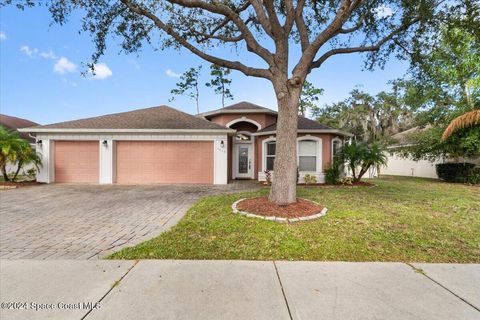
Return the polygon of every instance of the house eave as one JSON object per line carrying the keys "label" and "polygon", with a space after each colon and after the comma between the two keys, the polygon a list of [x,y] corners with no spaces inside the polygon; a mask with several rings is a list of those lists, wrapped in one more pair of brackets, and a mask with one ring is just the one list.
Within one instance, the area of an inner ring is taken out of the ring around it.
{"label": "house eave", "polygon": [[254,109],[245,109],[241,110],[217,110],[198,114],[198,116],[204,117],[215,116],[213,115],[224,114],[238,114],[248,113],[269,114],[275,115],[279,114],[276,111],[272,110],[264,109],[266,110]]}
{"label": "house eave", "polygon": [[190,134],[194,133],[201,134],[217,134],[219,133],[232,134],[236,132],[236,130],[230,129],[163,129],[106,129],[64,128],[23,128],[18,130],[21,132],[38,133],[140,133],[177,134]]}
{"label": "house eave", "polygon": [[[353,137],[353,134],[339,130],[335,129],[306,129],[302,130],[297,130],[297,133],[325,133],[336,134],[348,137]],[[252,136],[260,136],[276,134],[276,130],[272,131],[259,132],[252,134]]]}

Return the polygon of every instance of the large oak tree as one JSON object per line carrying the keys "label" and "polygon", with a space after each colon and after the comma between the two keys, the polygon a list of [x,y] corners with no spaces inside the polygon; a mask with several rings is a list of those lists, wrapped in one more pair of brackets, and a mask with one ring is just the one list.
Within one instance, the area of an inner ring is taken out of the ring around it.
{"label": "large oak tree", "polygon": [[[161,49],[168,47],[185,48],[195,55],[211,63],[222,67],[239,71],[246,75],[266,79],[272,84],[278,103],[277,143],[274,178],[270,195],[270,200],[281,206],[296,201],[297,166],[296,161],[296,137],[299,100],[303,83],[310,72],[321,67],[328,59],[338,55],[361,52],[368,53],[368,67],[384,63],[387,56],[393,53],[403,56],[405,52],[413,52],[435,38],[436,22],[446,19],[452,14],[465,15],[476,9],[477,1],[412,0],[225,0],[53,0],[40,2],[48,6],[56,23],[64,24],[69,14],[76,10],[83,14],[83,31],[92,33],[96,47],[93,57],[93,63],[105,52],[107,40],[111,34],[121,39],[123,50],[127,52],[138,51],[145,42]],[[232,59],[230,55],[219,56],[219,50],[211,50],[217,46],[232,46],[238,50],[238,57]],[[3,0],[4,3],[13,3],[19,6],[39,3],[32,0]],[[247,55],[254,55],[260,59],[259,63],[246,65]]]}

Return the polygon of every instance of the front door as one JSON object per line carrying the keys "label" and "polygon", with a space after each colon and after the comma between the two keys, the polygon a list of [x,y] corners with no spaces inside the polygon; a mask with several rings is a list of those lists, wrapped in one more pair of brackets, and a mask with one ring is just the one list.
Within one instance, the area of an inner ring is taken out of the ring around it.
{"label": "front door", "polygon": [[253,178],[252,172],[253,174],[252,151],[252,146],[249,144],[236,144],[236,178]]}

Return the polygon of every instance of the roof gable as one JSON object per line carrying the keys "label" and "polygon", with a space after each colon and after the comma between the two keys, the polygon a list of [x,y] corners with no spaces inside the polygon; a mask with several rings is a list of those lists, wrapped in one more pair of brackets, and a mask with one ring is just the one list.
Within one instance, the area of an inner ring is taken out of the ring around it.
{"label": "roof gable", "polygon": [[199,114],[199,116],[208,117],[215,115],[231,113],[263,113],[276,115],[278,113],[271,109],[254,104],[246,101],[243,101],[238,103],[218,109]]}

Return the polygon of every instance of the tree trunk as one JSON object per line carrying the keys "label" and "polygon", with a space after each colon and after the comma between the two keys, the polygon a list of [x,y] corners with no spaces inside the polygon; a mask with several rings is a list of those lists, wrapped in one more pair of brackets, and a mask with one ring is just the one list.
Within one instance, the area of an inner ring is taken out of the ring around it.
{"label": "tree trunk", "polygon": [[9,179],[8,175],[6,171],[6,165],[4,164],[2,164],[0,169],[1,169],[2,174],[4,178],[4,181],[9,181]]}
{"label": "tree trunk", "polygon": [[297,166],[297,139],[298,117],[298,111],[301,86],[294,86],[287,85],[282,88],[275,87],[275,91],[277,96],[278,108],[278,115],[276,135],[276,154],[274,162],[274,174],[270,193],[269,200],[280,206],[296,202]]}
{"label": "tree trunk", "polygon": [[23,165],[23,164],[20,160],[17,165],[17,168],[15,173],[13,177],[12,176],[12,181],[15,181],[17,177],[19,172],[21,169]]}

